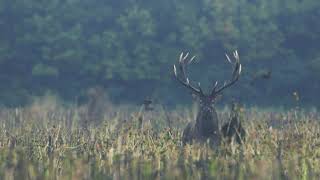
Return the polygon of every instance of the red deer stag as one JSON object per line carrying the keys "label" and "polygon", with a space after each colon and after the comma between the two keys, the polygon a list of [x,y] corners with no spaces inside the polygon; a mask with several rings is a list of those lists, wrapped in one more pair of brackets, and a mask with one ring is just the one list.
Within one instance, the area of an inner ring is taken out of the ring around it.
{"label": "red deer stag", "polygon": [[181,74],[178,75],[176,65],[173,66],[175,78],[184,86],[191,90],[192,93],[198,97],[199,101],[199,111],[196,118],[196,122],[190,122],[184,130],[182,140],[184,144],[196,140],[201,142],[205,142],[209,139],[210,143],[216,145],[220,143],[221,137],[219,122],[217,114],[214,105],[216,101],[218,95],[222,93],[222,91],[231,86],[238,80],[241,73],[241,66],[238,53],[233,51],[234,63],[226,53],[226,58],[234,67],[231,80],[225,82],[222,86],[218,86],[218,82],[216,81],[210,93],[204,93],[200,86],[200,82],[196,86],[192,85],[187,75],[186,71],[187,67],[195,58],[195,56],[189,59],[188,57],[189,53],[186,54],[182,53],[180,54],[178,69]]}

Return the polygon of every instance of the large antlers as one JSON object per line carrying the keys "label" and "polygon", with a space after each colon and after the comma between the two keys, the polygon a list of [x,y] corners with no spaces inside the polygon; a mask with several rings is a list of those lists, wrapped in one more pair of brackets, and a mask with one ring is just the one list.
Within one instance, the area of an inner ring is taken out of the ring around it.
{"label": "large antlers", "polygon": [[200,83],[198,83],[198,88],[197,88],[190,84],[190,81],[188,77],[187,78],[186,68],[187,68],[186,66],[192,62],[195,58],[195,56],[194,55],[191,59],[187,60],[189,54],[188,52],[185,56],[183,52],[180,54],[179,61],[179,69],[182,73],[182,78],[178,76],[177,71],[177,69],[175,65],[173,66],[174,70],[174,74],[176,79],[182,84],[186,87],[192,90],[193,92],[194,93],[198,95],[203,94],[202,89],[201,91]]}
{"label": "large antlers", "polygon": [[[176,79],[182,84],[186,87],[192,90],[195,94],[199,95],[203,95],[203,92],[200,86],[200,84],[198,81],[198,87],[194,87],[194,86],[190,84],[190,81],[187,75],[186,71],[187,65],[191,63],[195,58],[195,56],[194,56],[188,60],[189,53],[188,53],[184,55],[184,53],[181,53],[179,59],[179,70],[183,74],[179,76],[177,73],[177,69],[175,65],[174,66],[174,74]],[[228,55],[226,53],[226,57],[229,63],[231,63],[234,67],[231,80],[225,82],[222,86],[218,88],[218,81],[216,81],[210,95],[214,96],[217,94],[222,92],[225,88],[229,87],[235,83],[238,80],[241,73],[241,66],[238,53],[239,52],[235,51],[232,53],[235,60],[233,63],[232,61]]]}
{"label": "large antlers", "polygon": [[221,88],[216,87],[218,86],[218,81],[216,81],[212,91],[211,94],[213,96],[219,93],[226,88],[231,86],[232,85],[238,80],[241,73],[242,65],[241,67],[239,56],[237,51],[234,51],[233,54],[233,56],[235,60],[235,62],[232,62],[228,55],[226,53],[226,57],[228,61],[228,62],[234,66],[234,69],[232,73],[232,77],[231,80],[224,82],[223,86],[219,87]]}

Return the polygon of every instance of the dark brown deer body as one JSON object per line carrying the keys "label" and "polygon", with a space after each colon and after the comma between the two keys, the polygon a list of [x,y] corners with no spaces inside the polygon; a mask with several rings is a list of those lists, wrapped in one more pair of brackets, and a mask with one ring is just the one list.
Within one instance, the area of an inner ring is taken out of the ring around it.
{"label": "dark brown deer body", "polygon": [[200,106],[199,111],[197,114],[196,121],[194,122],[190,122],[185,129],[183,133],[183,139],[182,139],[184,143],[192,142],[193,139],[199,140],[199,141],[203,142],[207,140],[209,138],[212,142],[217,143],[218,143],[220,139],[219,126],[219,122],[217,114],[214,107],[213,106],[212,102],[205,100],[210,100],[209,96],[204,96],[202,101],[201,99],[200,102]]}
{"label": "dark brown deer body", "polygon": [[198,97],[199,101],[199,111],[197,114],[196,121],[188,124],[184,130],[182,139],[183,143],[188,143],[194,140],[204,142],[208,140],[215,145],[220,143],[221,137],[219,122],[217,114],[214,105],[218,95],[226,88],[234,84],[238,79],[240,75],[241,71],[241,65],[239,61],[239,57],[237,51],[232,54],[235,59],[234,64],[226,54],[227,59],[230,63],[234,65],[234,69],[232,75],[232,77],[230,81],[224,83],[222,86],[218,87],[218,83],[216,81],[210,93],[206,94],[202,91],[199,82],[197,87],[191,85],[189,78],[187,76],[186,71],[187,65],[191,63],[194,60],[195,56],[188,60],[188,54],[184,55],[182,52],[179,59],[179,71],[183,74],[178,75],[176,66],[174,64],[174,74],[176,79],[183,85],[192,91],[192,93]]}

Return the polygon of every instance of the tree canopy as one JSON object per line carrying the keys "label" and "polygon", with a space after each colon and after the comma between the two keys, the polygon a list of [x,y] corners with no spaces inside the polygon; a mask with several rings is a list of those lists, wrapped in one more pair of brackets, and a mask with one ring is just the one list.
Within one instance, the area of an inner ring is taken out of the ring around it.
{"label": "tree canopy", "polygon": [[[184,96],[178,92],[183,90],[172,79],[172,67],[181,51],[189,51],[197,56],[198,61],[193,65],[192,76],[208,86],[216,80],[223,81],[230,77],[230,68],[224,60],[224,54],[238,49],[244,72],[237,87],[227,90],[227,94],[249,103],[283,104],[292,103],[292,93],[298,91],[304,103],[319,105],[317,95],[320,89],[320,54],[319,50],[320,30],[320,1],[308,0],[236,0],[164,0],[160,1],[150,0],[124,0],[120,1],[110,0],[105,1],[91,0],[0,0],[0,26],[1,30],[0,45],[0,103],[10,105],[16,105],[26,103],[30,97],[43,94],[50,91],[70,99],[80,96],[90,87],[98,85],[104,86],[115,100],[128,99],[134,101],[145,96],[156,96],[167,103]],[[273,72],[270,79],[256,78],[265,71]]]}

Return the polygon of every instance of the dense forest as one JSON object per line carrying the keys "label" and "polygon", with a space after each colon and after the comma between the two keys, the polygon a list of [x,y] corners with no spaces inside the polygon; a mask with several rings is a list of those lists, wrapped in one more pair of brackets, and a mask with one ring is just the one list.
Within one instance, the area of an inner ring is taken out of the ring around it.
{"label": "dense forest", "polygon": [[297,103],[298,98],[303,105],[319,106],[320,74],[320,1],[312,0],[163,0],[124,0],[120,1],[110,0],[103,1],[97,0],[0,0],[0,104],[13,106],[26,104],[34,97],[50,92],[71,101],[84,96],[90,87],[101,86],[106,90],[112,100],[116,102],[126,101],[136,103],[148,96],[169,104],[188,102],[186,90],[179,86],[173,79],[172,65],[177,61],[180,53],[189,51],[198,57],[190,70],[192,80],[199,81],[207,87],[217,80],[222,81],[230,78],[231,69],[225,60],[225,54],[237,49],[243,66],[243,73],[240,80],[235,87],[226,91],[224,100],[234,98],[244,103],[268,105],[288,105]]}

